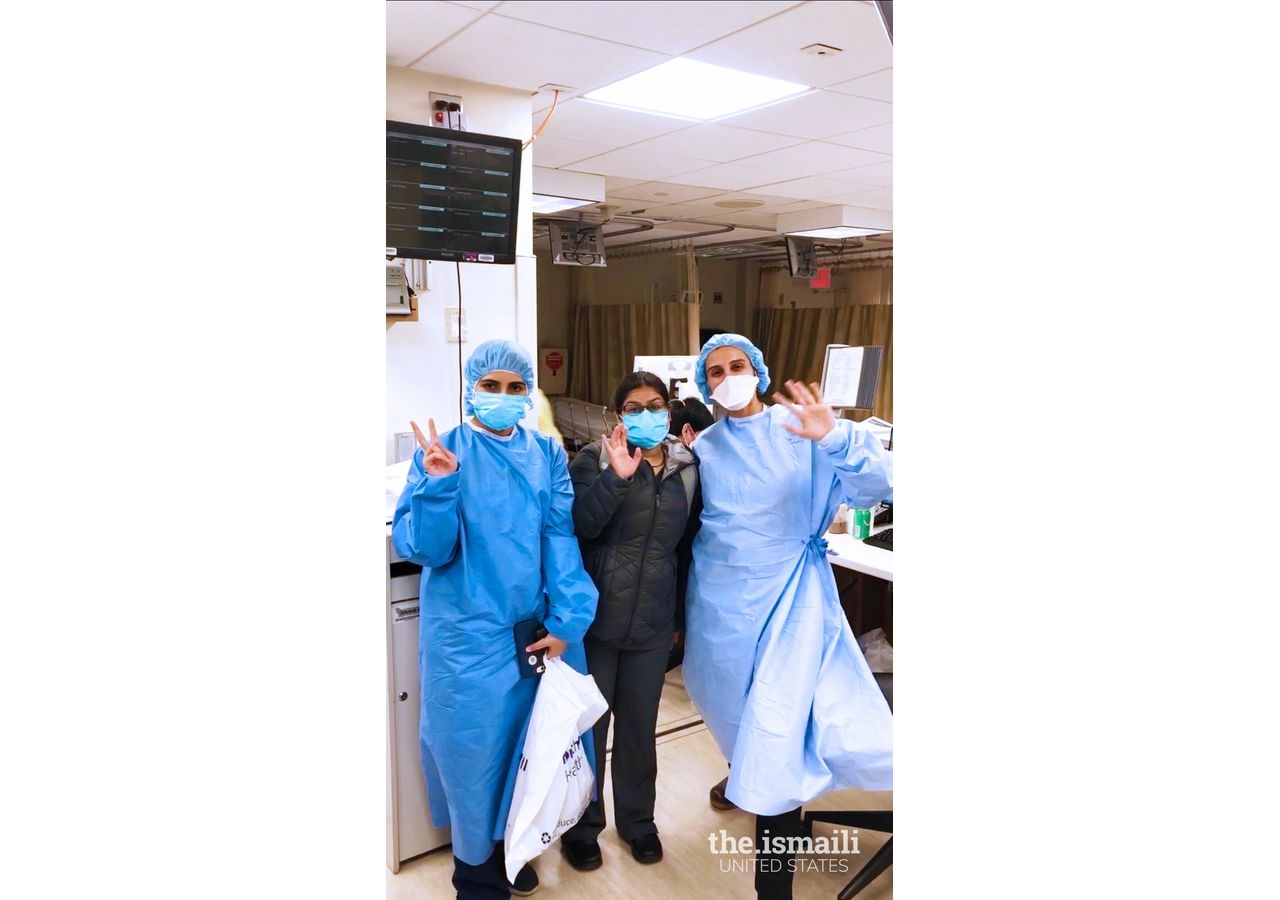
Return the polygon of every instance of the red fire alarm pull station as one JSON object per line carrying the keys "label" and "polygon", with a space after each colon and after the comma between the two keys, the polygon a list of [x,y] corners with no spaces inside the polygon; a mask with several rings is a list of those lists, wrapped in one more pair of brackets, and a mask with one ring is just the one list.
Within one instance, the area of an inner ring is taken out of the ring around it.
{"label": "red fire alarm pull station", "polygon": [[539,353],[540,368],[538,381],[538,385],[546,395],[564,394],[567,386],[567,354],[565,348],[542,348]]}
{"label": "red fire alarm pull station", "polygon": [[831,268],[818,268],[815,276],[810,281],[810,288],[817,289],[830,287],[831,281]]}

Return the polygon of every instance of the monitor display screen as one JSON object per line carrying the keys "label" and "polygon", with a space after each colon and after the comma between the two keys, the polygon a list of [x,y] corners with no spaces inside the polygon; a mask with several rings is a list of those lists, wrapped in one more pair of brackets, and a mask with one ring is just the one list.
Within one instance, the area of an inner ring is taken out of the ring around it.
{"label": "monitor display screen", "polygon": [[386,254],[397,258],[501,264],[514,264],[515,256],[522,143],[519,139],[443,129],[387,120]]}
{"label": "monitor display screen", "polygon": [[813,238],[786,234],[785,239],[789,272],[792,278],[814,278],[817,273],[815,250],[815,243]]}

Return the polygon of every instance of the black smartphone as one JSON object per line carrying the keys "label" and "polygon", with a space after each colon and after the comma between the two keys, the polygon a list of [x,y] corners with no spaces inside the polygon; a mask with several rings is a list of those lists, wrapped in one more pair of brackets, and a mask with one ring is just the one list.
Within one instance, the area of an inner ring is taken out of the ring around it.
{"label": "black smartphone", "polygon": [[545,671],[545,648],[529,653],[525,648],[546,636],[548,632],[537,619],[530,619],[516,623],[513,630],[516,654],[521,677],[537,677]]}

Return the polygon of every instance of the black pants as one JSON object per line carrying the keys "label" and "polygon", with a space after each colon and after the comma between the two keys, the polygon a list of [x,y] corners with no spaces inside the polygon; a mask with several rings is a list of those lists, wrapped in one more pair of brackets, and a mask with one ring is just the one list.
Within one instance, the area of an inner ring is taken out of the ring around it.
{"label": "black pants", "polygon": [[597,799],[591,802],[580,821],[563,835],[564,840],[596,839],[606,825],[603,788],[606,748],[610,715],[613,719],[613,752],[610,770],[616,828],[621,837],[628,841],[658,831],[654,822],[657,767],[655,735],[659,704],[665,679],[670,640],[652,649],[628,650],[596,642],[589,635],[584,642],[588,669],[609,706],[609,711],[596,722],[592,736],[597,764]]}
{"label": "black pants", "polygon": [[794,853],[762,853],[766,838],[771,841],[778,837],[786,838],[800,836],[803,832],[801,808],[797,808],[775,816],[757,816],[755,841],[756,853],[756,864],[755,887],[758,900],[791,900],[792,892]]}
{"label": "black pants", "polygon": [[469,865],[455,856],[452,882],[457,894],[458,900],[506,900],[511,897],[509,886],[505,872],[505,856],[503,842],[497,842],[491,856],[483,863],[476,866]]}

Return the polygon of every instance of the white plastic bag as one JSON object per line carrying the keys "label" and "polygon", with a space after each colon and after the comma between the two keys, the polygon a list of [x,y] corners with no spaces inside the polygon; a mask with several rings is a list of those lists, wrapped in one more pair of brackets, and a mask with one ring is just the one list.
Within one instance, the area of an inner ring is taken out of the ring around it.
{"label": "white plastic bag", "polygon": [[857,638],[858,643],[864,654],[869,668],[872,673],[893,673],[893,649],[882,628],[876,628]]}
{"label": "white plastic bag", "polygon": [[585,754],[581,736],[607,711],[607,704],[591,676],[579,673],[558,657],[548,660],[537,690],[514,787],[514,791],[504,835],[506,875],[511,882],[524,864],[544,851],[550,843],[579,820],[590,801],[595,780]]}

